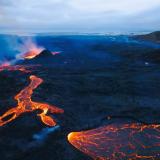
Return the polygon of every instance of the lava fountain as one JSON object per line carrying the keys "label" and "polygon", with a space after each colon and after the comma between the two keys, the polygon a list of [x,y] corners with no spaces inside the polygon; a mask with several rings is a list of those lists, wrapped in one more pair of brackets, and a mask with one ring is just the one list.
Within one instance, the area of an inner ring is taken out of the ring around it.
{"label": "lava fountain", "polygon": [[34,49],[33,49],[25,53],[20,55],[20,58],[27,59],[32,59],[36,57],[38,55],[44,50],[40,48],[36,48]]}
{"label": "lava fountain", "polygon": [[2,126],[12,121],[18,117],[22,114],[26,112],[32,112],[36,110],[40,110],[43,111],[39,114],[36,115],[40,117],[40,118],[43,123],[49,126],[54,126],[56,125],[56,121],[50,116],[47,115],[47,113],[61,113],[65,112],[61,109],[55,106],[50,105],[45,103],[41,103],[32,101],[31,97],[33,93],[33,90],[37,88],[43,81],[42,79],[37,77],[33,75],[29,77],[31,81],[29,85],[18,93],[15,97],[15,100],[17,100],[18,104],[15,108],[12,108],[10,109],[5,113],[1,116],[0,117],[0,126]]}
{"label": "lava fountain", "polygon": [[[46,49],[36,48],[34,49],[33,49],[25,53],[18,55],[18,58],[27,59],[32,59],[36,57],[41,54],[43,50],[44,50]],[[55,52],[51,52],[51,55],[55,56],[56,55],[60,54],[60,52],[56,51]]]}
{"label": "lava fountain", "polygon": [[68,139],[71,144],[78,149],[91,157],[96,160],[156,160],[160,159],[160,125],[150,124],[152,125],[145,125],[137,123],[132,123],[134,124],[110,124],[110,125],[86,131],[77,132],[73,132],[68,135]]}
{"label": "lava fountain", "polygon": [[35,57],[41,53],[44,49],[43,47],[39,46],[35,43],[33,39],[30,38],[23,40],[22,46],[21,44],[19,48],[20,54],[18,54],[16,58],[19,59],[19,58],[22,59],[31,59]]}

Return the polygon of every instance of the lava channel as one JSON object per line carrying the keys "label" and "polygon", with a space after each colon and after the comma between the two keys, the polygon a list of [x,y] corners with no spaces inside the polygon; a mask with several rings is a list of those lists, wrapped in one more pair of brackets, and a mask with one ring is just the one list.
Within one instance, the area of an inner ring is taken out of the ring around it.
{"label": "lava channel", "polygon": [[153,124],[149,125],[146,125],[135,123],[131,124],[110,124],[110,125],[86,131],[76,132],[72,132],[68,135],[68,139],[71,144],[78,149],[91,157],[95,160],[160,160],[160,125]]}
{"label": "lava channel", "polygon": [[47,113],[61,113],[65,112],[61,109],[55,106],[50,105],[45,103],[33,102],[31,98],[32,94],[33,94],[33,90],[37,88],[43,81],[42,79],[37,77],[33,75],[29,77],[31,81],[30,84],[25,88],[18,94],[14,97],[17,101],[18,103],[18,105],[14,108],[9,109],[8,111],[1,116],[0,117],[0,126],[2,126],[12,121],[18,117],[22,114],[26,112],[32,112],[36,110],[40,110],[43,111],[39,114],[36,115],[40,117],[40,118],[43,123],[49,126],[54,126],[56,125],[56,121],[50,116],[47,115]]}

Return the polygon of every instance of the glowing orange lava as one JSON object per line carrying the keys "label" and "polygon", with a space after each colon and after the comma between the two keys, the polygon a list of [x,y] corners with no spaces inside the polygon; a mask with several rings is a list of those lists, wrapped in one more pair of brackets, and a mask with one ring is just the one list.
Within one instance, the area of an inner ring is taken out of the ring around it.
{"label": "glowing orange lava", "polygon": [[20,55],[21,58],[28,59],[32,59],[38,55],[40,54],[43,49],[39,48],[34,48],[36,49],[33,49],[30,51]]}
{"label": "glowing orange lava", "polygon": [[28,73],[32,72],[30,70],[34,68],[35,66],[39,66],[37,65],[11,65],[8,63],[9,64],[5,64],[7,63],[0,65],[0,72],[5,70],[10,71],[19,71],[27,73]]}
{"label": "glowing orange lava", "polygon": [[150,125],[146,125],[135,123],[131,124],[110,124],[110,125],[86,131],[78,132],[73,132],[68,135],[68,139],[71,144],[78,149],[91,157],[96,160],[160,160],[160,125],[156,125],[152,124]]}
{"label": "glowing orange lava", "polygon": [[[25,59],[32,59],[39,55],[43,50],[42,48],[35,48],[30,51],[23,54],[20,54],[18,57]],[[56,55],[60,54],[60,52],[51,52],[52,55]]]}
{"label": "glowing orange lava", "polygon": [[36,115],[40,117],[42,122],[47,125],[50,126],[54,126],[56,125],[56,121],[50,116],[47,115],[47,113],[61,113],[65,112],[61,109],[51,105],[43,103],[35,102],[32,101],[31,97],[33,93],[33,90],[37,88],[43,81],[42,79],[32,75],[31,77],[30,75],[30,80],[31,80],[30,84],[25,88],[18,94],[15,96],[15,100],[17,100],[18,104],[16,107],[9,110],[4,114],[1,116],[0,117],[0,126],[2,126],[10,122],[22,114],[26,112],[32,112],[36,110],[40,110],[43,112],[41,113]]}

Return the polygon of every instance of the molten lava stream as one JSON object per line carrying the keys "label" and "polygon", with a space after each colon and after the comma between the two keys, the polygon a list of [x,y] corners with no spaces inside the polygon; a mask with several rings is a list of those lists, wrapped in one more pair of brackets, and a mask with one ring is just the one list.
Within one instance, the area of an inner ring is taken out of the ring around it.
{"label": "molten lava stream", "polygon": [[30,73],[31,71],[30,70],[37,66],[40,66],[38,65],[11,65],[8,63],[9,64],[4,64],[0,65],[0,72],[5,70],[12,71],[20,71],[26,73]]}
{"label": "molten lava stream", "polygon": [[[30,81],[31,79],[30,85],[25,88],[18,94],[15,96],[15,100],[17,100],[18,104],[15,108],[12,108],[6,112],[6,113],[1,116],[0,117],[0,126],[2,126],[10,122],[19,116],[23,113],[28,112],[32,112],[36,110],[40,110],[43,112],[37,115],[38,116],[39,116],[44,124],[48,125],[49,126],[54,126],[56,125],[56,121],[50,116],[47,116],[47,113],[61,113],[65,112],[61,109],[51,105],[43,103],[35,102],[32,101],[31,97],[33,93],[33,90],[37,88],[43,81],[42,79],[32,75],[31,77],[30,75]],[[9,119],[5,120],[7,117],[11,117]]]}
{"label": "molten lava stream", "polygon": [[131,124],[113,124],[95,129],[90,130],[86,131],[77,132],[73,132],[68,135],[68,139],[71,144],[78,149],[91,157],[96,160],[160,160],[160,125],[146,125],[135,123]]}

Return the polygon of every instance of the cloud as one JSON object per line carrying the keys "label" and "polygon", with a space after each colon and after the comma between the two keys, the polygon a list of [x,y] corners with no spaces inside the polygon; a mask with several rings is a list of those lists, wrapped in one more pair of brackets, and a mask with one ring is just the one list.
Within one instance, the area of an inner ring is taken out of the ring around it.
{"label": "cloud", "polygon": [[[4,28],[7,30],[15,30],[23,32],[23,31],[40,32],[47,31],[45,32],[63,31],[63,32],[67,31],[72,32],[72,31],[87,32],[99,32],[116,31],[120,31],[124,30],[133,31],[137,30],[137,25],[141,23],[140,30],[149,30],[158,29],[160,21],[159,15],[160,11],[160,0],[133,0],[135,1],[127,0],[121,0],[123,1],[115,0],[78,0],[37,0],[39,1],[31,0],[19,0],[18,2],[14,0],[0,0],[0,7],[2,14],[0,11],[0,28]],[[147,23],[150,26],[146,26]],[[158,14],[156,17],[155,13]]]}

